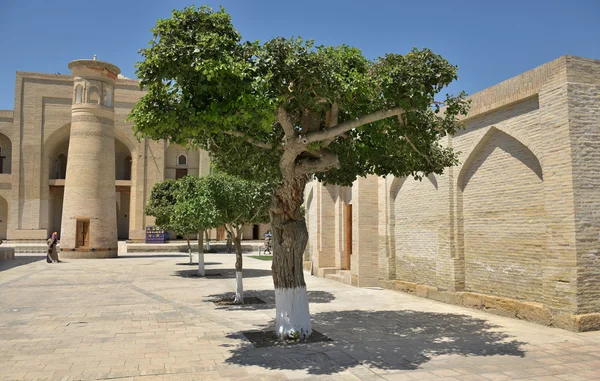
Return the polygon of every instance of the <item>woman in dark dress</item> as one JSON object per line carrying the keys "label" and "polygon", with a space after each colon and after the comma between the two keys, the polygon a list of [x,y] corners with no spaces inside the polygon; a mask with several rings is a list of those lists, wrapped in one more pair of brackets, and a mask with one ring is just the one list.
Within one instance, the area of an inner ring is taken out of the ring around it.
{"label": "woman in dark dress", "polygon": [[47,261],[48,263],[57,262],[61,262],[58,258],[57,247],[58,240],[56,231],[54,232],[48,241],[48,246]]}

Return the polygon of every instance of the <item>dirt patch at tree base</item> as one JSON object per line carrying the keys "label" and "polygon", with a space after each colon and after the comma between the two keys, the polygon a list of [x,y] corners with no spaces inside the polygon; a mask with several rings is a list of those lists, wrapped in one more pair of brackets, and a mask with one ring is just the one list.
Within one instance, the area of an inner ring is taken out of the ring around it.
{"label": "dirt patch at tree base", "polygon": [[330,342],[334,340],[315,330],[313,330],[311,335],[308,339],[300,340],[283,340],[279,339],[274,331],[251,331],[241,332],[252,344],[256,348],[261,348],[277,346],[286,346],[291,345],[313,343],[326,342]]}

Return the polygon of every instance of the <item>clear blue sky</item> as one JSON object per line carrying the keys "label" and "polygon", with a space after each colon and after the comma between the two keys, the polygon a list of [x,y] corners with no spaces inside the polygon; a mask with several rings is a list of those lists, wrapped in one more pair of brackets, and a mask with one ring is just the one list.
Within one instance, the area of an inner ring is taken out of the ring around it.
{"label": "clear blue sky", "polygon": [[[235,27],[241,32],[244,39],[265,41],[277,36],[300,36],[314,39],[319,44],[331,45],[346,44],[360,48],[368,58],[375,58],[389,52],[406,53],[413,47],[427,47],[459,66],[459,80],[448,89],[454,93],[462,89],[471,94],[566,54],[600,59],[600,0],[504,0],[496,1],[474,0],[411,0],[372,0],[368,1],[336,0],[222,0],[218,2],[203,0],[214,9],[222,4],[232,16]],[[174,0],[0,0],[0,109],[13,109],[14,100],[15,72],[22,71],[69,74],[67,63],[75,59],[97,57],[119,66],[126,77],[135,78],[134,63],[139,60],[138,50],[146,46],[151,37],[149,30],[159,18],[169,17],[171,9],[192,5],[190,1]]]}

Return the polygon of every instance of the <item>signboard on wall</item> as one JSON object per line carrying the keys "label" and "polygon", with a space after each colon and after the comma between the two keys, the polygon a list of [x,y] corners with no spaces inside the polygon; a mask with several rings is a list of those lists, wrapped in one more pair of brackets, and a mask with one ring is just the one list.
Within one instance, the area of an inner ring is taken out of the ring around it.
{"label": "signboard on wall", "polygon": [[165,231],[154,226],[147,226],[146,229],[146,235],[145,242],[148,243],[165,243],[166,235]]}

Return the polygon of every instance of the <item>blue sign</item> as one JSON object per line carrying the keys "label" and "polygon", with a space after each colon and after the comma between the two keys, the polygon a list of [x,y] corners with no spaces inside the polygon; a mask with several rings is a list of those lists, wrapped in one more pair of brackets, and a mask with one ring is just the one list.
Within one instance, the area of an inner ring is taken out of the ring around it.
{"label": "blue sign", "polygon": [[154,226],[147,226],[146,229],[146,235],[145,242],[148,243],[165,243],[166,238],[166,234],[165,231]]}

